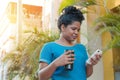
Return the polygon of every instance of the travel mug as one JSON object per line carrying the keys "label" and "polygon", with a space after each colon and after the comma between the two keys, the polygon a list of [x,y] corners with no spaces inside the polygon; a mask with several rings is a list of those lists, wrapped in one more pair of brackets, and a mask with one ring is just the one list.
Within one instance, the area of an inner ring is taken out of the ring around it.
{"label": "travel mug", "polygon": [[[73,68],[73,64],[74,63],[65,65],[65,70],[72,70]],[[73,54],[74,54],[74,51],[73,51],[68,54],[68,55]],[[68,51],[67,49],[66,51]],[[73,57],[72,55],[71,57]]]}

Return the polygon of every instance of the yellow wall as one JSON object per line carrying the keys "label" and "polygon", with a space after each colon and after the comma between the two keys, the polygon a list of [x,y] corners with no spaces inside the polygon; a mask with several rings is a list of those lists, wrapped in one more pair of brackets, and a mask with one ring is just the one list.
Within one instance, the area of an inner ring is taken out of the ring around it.
{"label": "yellow wall", "polygon": [[[109,50],[103,54],[103,58],[101,59],[103,59],[104,73],[104,80],[114,80],[114,76],[113,63],[113,54],[111,49]],[[111,39],[110,33],[104,33],[102,36],[102,47],[105,47],[106,45]]]}
{"label": "yellow wall", "polygon": [[115,7],[119,5],[120,5],[120,0],[115,0]]}
{"label": "yellow wall", "polygon": [[[105,52],[102,59],[103,59],[104,75],[104,80],[114,80],[114,76],[113,65],[113,57],[112,53],[113,55],[112,50],[108,50],[110,51]],[[106,11],[105,7],[107,8],[110,9],[112,8],[114,4],[114,0],[110,0],[112,1],[106,0],[110,2],[105,2],[107,3],[106,6],[104,7],[100,7],[100,14],[101,16],[105,14],[106,12]],[[102,47],[105,47],[107,43],[111,40],[111,37],[109,33],[104,33],[102,36]],[[112,4],[111,5],[111,3],[112,3]]]}
{"label": "yellow wall", "polygon": [[106,0],[107,2],[107,6],[110,10],[111,9],[119,5],[120,5],[120,0]]}
{"label": "yellow wall", "polygon": [[120,64],[120,56],[119,51],[120,53],[120,48],[114,48],[112,49],[113,51],[113,58],[114,70],[115,72],[119,72],[120,70],[119,68]]}

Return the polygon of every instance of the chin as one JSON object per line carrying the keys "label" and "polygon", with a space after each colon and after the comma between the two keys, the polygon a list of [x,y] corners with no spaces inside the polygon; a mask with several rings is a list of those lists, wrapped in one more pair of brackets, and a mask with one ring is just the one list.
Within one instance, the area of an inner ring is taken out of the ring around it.
{"label": "chin", "polygon": [[76,40],[72,40],[73,43],[76,43]]}
{"label": "chin", "polygon": [[70,40],[73,42],[77,40],[75,39]]}

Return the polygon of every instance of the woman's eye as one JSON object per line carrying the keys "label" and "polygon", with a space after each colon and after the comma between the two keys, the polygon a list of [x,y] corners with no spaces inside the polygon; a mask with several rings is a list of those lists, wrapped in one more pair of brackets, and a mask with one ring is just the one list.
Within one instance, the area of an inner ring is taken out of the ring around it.
{"label": "woman's eye", "polygon": [[81,30],[76,28],[70,28],[75,31],[75,30],[79,32]]}
{"label": "woman's eye", "polygon": [[77,30],[74,28],[72,28],[72,30]]}
{"label": "woman's eye", "polygon": [[76,29],[71,29],[74,30]]}

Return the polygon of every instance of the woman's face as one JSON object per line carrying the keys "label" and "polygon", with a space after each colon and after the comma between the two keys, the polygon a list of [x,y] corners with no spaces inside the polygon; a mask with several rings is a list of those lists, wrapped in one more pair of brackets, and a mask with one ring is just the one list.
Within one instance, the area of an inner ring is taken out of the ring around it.
{"label": "woman's face", "polygon": [[80,29],[80,24],[81,26],[80,22],[76,21],[73,22],[73,23],[65,27],[66,26],[62,25],[62,34],[65,40],[66,39],[68,41],[73,41],[77,39],[78,37],[78,36]]}

